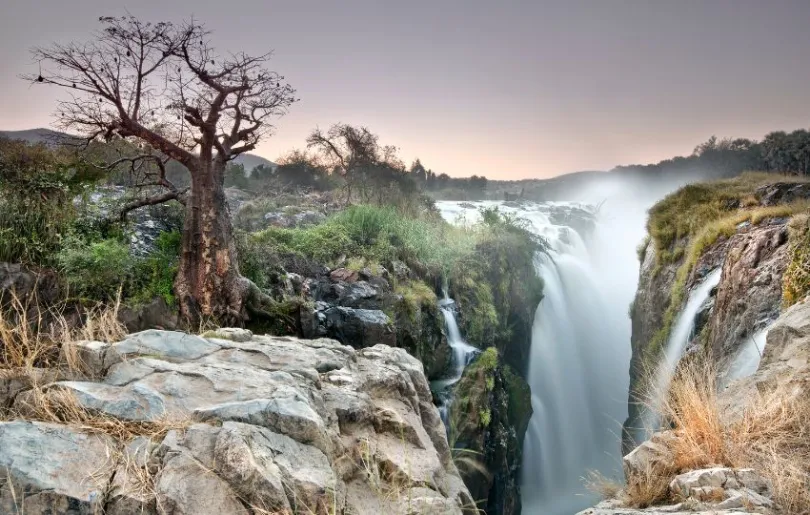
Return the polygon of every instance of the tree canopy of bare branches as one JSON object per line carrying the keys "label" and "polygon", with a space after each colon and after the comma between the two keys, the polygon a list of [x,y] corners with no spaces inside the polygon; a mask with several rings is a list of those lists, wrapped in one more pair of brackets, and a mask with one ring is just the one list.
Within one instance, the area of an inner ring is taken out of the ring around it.
{"label": "tree canopy of bare branches", "polygon": [[[266,68],[271,54],[252,56],[242,53],[219,53],[210,43],[211,33],[200,23],[145,22],[131,16],[98,18],[102,28],[87,42],[49,45],[34,50],[34,57],[41,67],[38,74],[23,77],[35,84],[63,88],[68,95],[57,108],[57,126],[82,136],[85,141],[123,139],[136,142],[141,152],[111,162],[110,167],[126,165],[143,175],[143,184],[154,188],[155,194],[128,206],[127,210],[172,199],[184,200],[186,210],[180,270],[175,286],[182,313],[191,323],[203,316],[238,321],[245,317],[244,301],[250,288],[239,274],[223,187],[225,165],[236,157],[255,149],[263,137],[272,133],[274,119],[284,114],[295,101],[295,91],[281,75]],[[166,164],[172,159],[187,167],[192,181],[188,192],[167,179]]]}

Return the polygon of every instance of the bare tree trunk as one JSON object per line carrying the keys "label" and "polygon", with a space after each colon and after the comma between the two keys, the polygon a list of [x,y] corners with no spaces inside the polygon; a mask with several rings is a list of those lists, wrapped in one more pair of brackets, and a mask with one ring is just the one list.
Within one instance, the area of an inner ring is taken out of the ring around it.
{"label": "bare tree trunk", "polygon": [[245,320],[245,302],[250,283],[240,276],[235,245],[232,235],[232,226],[228,211],[224,189],[224,162],[214,160],[203,163],[204,169],[192,171],[191,191],[187,200],[179,269],[175,284],[175,291],[179,302],[181,319],[193,326],[206,319],[213,319],[217,322],[240,326]]}

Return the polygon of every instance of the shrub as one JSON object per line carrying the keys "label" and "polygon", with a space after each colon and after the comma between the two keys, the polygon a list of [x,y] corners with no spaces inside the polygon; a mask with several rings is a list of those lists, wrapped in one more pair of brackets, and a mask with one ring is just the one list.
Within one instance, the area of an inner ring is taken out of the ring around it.
{"label": "shrub", "polygon": [[155,243],[155,250],[144,258],[137,260],[134,272],[134,283],[130,296],[134,303],[148,302],[157,297],[162,297],[169,306],[173,306],[175,302],[173,285],[179,266],[179,258],[182,234],[178,231],[160,233]]}
{"label": "shrub", "polygon": [[128,245],[117,239],[108,239],[92,242],[88,242],[75,238],[68,238],[57,256],[58,264],[72,294],[89,299],[107,301],[114,298],[119,287],[128,294],[131,290],[137,265],[136,260],[131,254]]}
{"label": "shrub", "polygon": [[10,141],[0,138],[0,261],[21,262],[43,265],[51,264],[51,256],[58,250],[63,235],[75,216],[73,198],[87,184],[96,180],[95,169],[84,165],[66,150],[53,150],[43,144],[33,145],[18,141]]}
{"label": "shrub", "polygon": [[138,257],[133,255],[129,246],[122,238],[108,238],[95,241],[82,239],[72,235],[66,238],[62,248],[57,255],[58,265],[72,295],[95,301],[108,302],[115,299],[119,288],[123,300],[136,304],[148,302],[158,296],[162,297],[169,305],[174,305],[173,284],[178,267],[181,236],[178,231],[160,233],[156,241],[155,248],[147,257]]}

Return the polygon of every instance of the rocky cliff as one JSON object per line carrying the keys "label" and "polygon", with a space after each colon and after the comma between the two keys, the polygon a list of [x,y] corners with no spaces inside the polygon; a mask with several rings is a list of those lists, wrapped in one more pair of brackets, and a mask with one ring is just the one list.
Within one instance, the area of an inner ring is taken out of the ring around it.
{"label": "rocky cliff", "polygon": [[119,343],[80,342],[63,347],[63,359],[84,377],[58,377],[37,369],[5,371],[0,379],[0,465],[6,472],[0,485],[0,509],[3,513],[212,514],[260,514],[475,513],[474,503],[457,472],[421,363],[403,350],[377,344],[359,351],[330,339],[301,340],[290,337],[255,336],[245,330],[219,330],[199,336],[152,330],[131,335]]}
{"label": "rocky cliff", "polygon": [[[640,269],[638,290],[630,311],[632,331],[631,387],[628,418],[623,439],[623,453],[627,454],[638,442],[634,441],[634,429],[639,427],[639,415],[646,398],[644,379],[653,372],[675,318],[687,299],[689,292],[713,270],[722,266],[721,280],[695,319],[695,331],[686,352],[693,352],[699,348],[708,349],[721,375],[744,343],[775,320],[783,307],[783,286],[785,273],[795,260],[787,227],[805,209],[804,204],[778,204],[783,201],[792,202],[807,189],[791,183],[777,183],[759,187],[748,198],[749,206],[743,206],[738,199],[722,197],[723,207],[716,219],[709,219],[664,247],[653,238],[640,249]],[[678,206],[680,211],[700,211],[719,200],[699,198],[688,205]],[[670,231],[675,222],[664,219],[661,223]],[[653,207],[651,218],[657,216]],[[797,288],[806,292],[806,286]]]}

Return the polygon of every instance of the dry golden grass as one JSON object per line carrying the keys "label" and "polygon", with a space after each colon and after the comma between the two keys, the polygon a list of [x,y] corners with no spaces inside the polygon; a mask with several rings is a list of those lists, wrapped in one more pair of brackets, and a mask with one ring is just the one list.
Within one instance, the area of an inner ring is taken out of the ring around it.
{"label": "dry golden grass", "polygon": [[810,513],[810,396],[795,385],[779,385],[752,397],[738,417],[726,417],[719,406],[714,368],[693,359],[681,366],[673,379],[661,407],[664,418],[671,422],[676,436],[668,445],[674,456],[672,467],[668,474],[641,474],[637,477],[629,477],[624,492],[625,501],[631,506],[642,507],[667,500],[667,484],[680,472],[713,466],[744,467],[757,470],[772,483],[774,499],[784,512],[792,514]]}
{"label": "dry golden grass", "polygon": [[669,485],[675,474],[668,474],[664,472],[647,468],[641,473],[627,478],[627,483],[619,498],[628,506],[642,509],[659,504],[663,503],[669,499]]}
{"label": "dry golden grass", "polygon": [[34,368],[57,369],[69,377],[80,377],[84,375],[83,365],[72,343],[83,340],[98,340],[108,342],[120,341],[126,334],[126,328],[117,320],[120,307],[120,293],[114,305],[101,305],[87,309],[79,318],[83,321],[79,326],[66,315],[67,308],[63,305],[45,308],[39,306],[34,298],[23,300],[12,292],[8,303],[0,308],[0,370],[30,370]]}
{"label": "dry golden grass", "polygon": [[17,404],[16,411],[11,413],[12,417],[60,424],[110,436],[118,441],[126,442],[138,437],[145,437],[151,440],[159,440],[171,430],[183,430],[195,422],[190,415],[167,415],[156,420],[144,421],[123,420],[102,412],[88,409],[81,405],[72,391],[59,386],[47,387],[37,386],[25,392]]}
{"label": "dry golden grass", "polygon": [[609,499],[616,498],[622,493],[622,485],[614,479],[606,476],[599,472],[591,470],[587,472],[585,477],[582,478],[583,483],[588,490],[597,494],[603,499]]}

